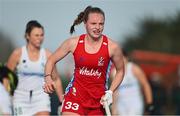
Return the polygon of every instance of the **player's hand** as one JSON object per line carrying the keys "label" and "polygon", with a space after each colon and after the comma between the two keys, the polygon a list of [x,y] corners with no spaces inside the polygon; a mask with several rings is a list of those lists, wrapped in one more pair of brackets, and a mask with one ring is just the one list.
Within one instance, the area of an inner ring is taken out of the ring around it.
{"label": "player's hand", "polygon": [[108,103],[106,104],[110,105],[113,101],[112,96],[113,92],[111,90],[107,90],[106,92],[105,90],[105,95],[102,96],[100,102],[103,106],[105,101],[106,102]]}
{"label": "player's hand", "polygon": [[55,90],[55,83],[51,78],[51,76],[46,76],[45,78],[45,82],[43,86],[44,92],[49,93],[53,93]]}

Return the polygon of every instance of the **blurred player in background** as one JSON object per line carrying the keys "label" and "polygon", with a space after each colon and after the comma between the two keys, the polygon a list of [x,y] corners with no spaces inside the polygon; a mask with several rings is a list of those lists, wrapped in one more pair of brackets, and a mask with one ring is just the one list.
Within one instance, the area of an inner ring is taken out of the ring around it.
{"label": "blurred player in background", "polygon": [[[152,102],[153,104],[152,93],[150,86],[146,77],[143,71],[138,65],[134,63],[129,61],[127,53],[123,50],[124,59],[125,67],[125,75],[121,85],[119,86],[114,95],[114,101],[112,105],[112,114],[115,115],[142,115],[144,114],[144,110],[148,111],[148,112],[152,110],[153,109]],[[116,73],[115,67],[114,69],[112,65],[110,76],[113,80],[113,78]],[[146,106],[144,109],[144,99],[145,101]],[[144,98],[143,96],[144,94]]]}
{"label": "blurred player in background", "polygon": [[[11,70],[16,72],[17,73],[19,82],[13,98],[13,102],[14,114],[17,115],[49,115],[50,111],[50,99],[48,94],[44,92],[43,88],[44,78],[44,70],[45,64],[48,58],[51,54],[52,53],[48,50],[41,47],[42,43],[44,39],[44,29],[42,25],[37,21],[36,20],[32,20],[27,23],[25,33],[25,38],[27,42],[28,43],[24,46],[20,48],[15,49],[9,58],[7,65]],[[55,88],[59,97],[59,100],[62,101],[62,97],[63,89],[62,91],[61,81],[56,69],[55,67],[53,70],[53,80],[54,78],[56,84]]]}

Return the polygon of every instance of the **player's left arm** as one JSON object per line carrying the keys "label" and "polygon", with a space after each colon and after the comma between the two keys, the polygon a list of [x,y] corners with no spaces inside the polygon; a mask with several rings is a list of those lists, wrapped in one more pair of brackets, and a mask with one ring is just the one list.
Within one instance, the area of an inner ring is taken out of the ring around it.
{"label": "player's left arm", "polygon": [[100,102],[103,106],[104,105],[105,108],[106,104],[109,105],[113,102],[113,94],[122,81],[124,76],[124,64],[122,52],[121,48],[118,45],[118,44],[110,40],[109,41],[109,47],[108,45],[109,53],[110,57],[115,67],[116,71],[116,73],[111,83],[109,90],[105,91],[105,95],[102,96]]}
{"label": "player's left arm", "polygon": [[113,93],[116,89],[121,83],[123,79],[124,75],[124,69],[125,71],[124,67],[124,64],[122,51],[118,44],[117,43],[113,43],[109,45],[112,45],[108,47],[110,47],[109,52],[110,50],[111,59],[115,67],[116,71],[116,73],[114,77],[109,90],[111,90]]}

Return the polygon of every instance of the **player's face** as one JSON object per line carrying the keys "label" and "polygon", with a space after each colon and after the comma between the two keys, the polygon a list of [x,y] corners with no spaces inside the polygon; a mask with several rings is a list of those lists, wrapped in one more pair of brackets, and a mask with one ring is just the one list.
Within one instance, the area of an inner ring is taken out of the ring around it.
{"label": "player's face", "polygon": [[44,32],[42,28],[38,28],[36,27],[32,29],[31,33],[27,36],[29,41],[29,44],[31,44],[35,47],[39,48],[41,45],[44,39]]}
{"label": "player's face", "polygon": [[88,19],[86,23],[85,24],[86,30],[90,37],[94,39],[97,39],[101,37],[104,27],[104,20],[105,20],[103,15],[99,13],[90,13],[88,17]]}

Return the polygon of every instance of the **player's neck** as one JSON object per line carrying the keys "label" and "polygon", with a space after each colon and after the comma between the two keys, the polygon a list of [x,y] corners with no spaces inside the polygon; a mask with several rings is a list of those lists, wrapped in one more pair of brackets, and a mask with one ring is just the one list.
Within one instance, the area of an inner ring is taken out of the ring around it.
{"label": "player's neck", "polygon": [[28,51],[31,52],[35,53],[39,53],[40,49],[40,47],[34,47],[33,45],[29,44],[26,46]]}
{"label": "player's neck", "polygon": [[100,42],[101,44],[102,40],[102,36],[101,36],[98,38],[93,38],[88,35],[87,34],[86,38],[85,38],[88,43],[94,44],[98,44]]}

